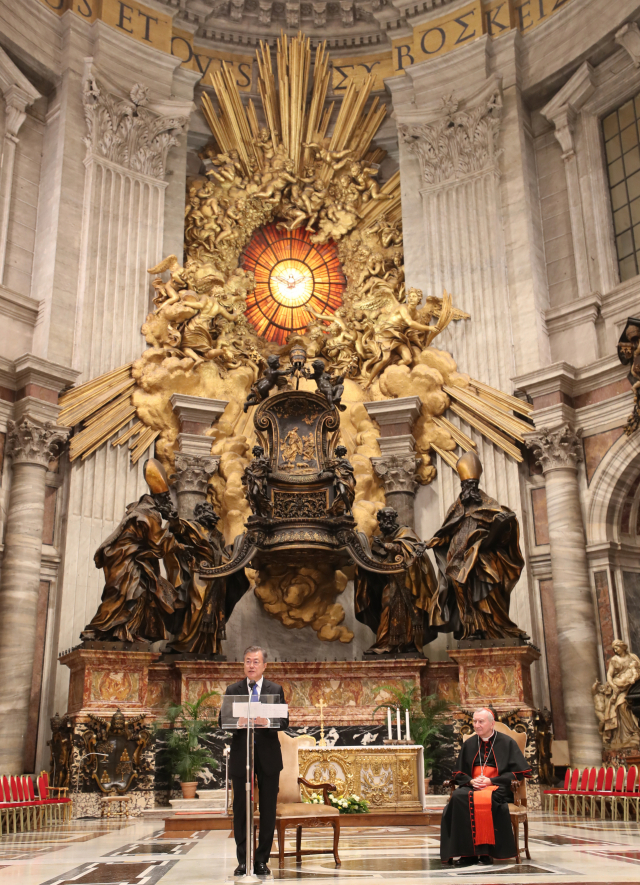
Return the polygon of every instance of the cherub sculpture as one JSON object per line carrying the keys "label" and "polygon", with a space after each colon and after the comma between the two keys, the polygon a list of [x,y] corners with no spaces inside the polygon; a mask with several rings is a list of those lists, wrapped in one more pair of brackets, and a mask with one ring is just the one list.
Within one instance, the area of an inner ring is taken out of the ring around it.
{"label": "cherub sculpture", "polygon": [[368,359],[363,369],[363,375],[368,378],[368,387],[392,360],[397,353],[400,365],[411,365],[415,355],[431,343],[434,337],[446,327],[451,318],[447,316],[435,326],[424,324],[417,319],[417,309],[422,297],[422,291],[411,288],[406,297],[406,303],[400,303],[394,292],[384,284],[373,287],[368,298],[353,305],[375,318],[373,324],[375,337],[372,342],[373,356]]}
{"label": "cherub sculpture", "polygon": [[344,392],[344,375],[335,376],[334,378],[326,371],[324,362],[320,359],[317,359],[312,362],[312,370],[311,379],[315,381],[318,391],[324,395],[330,407],[335,407],[341,411],[346,411],[346,406],[341,403],[341,398]]}
{"label": "cherub sculpture", "polygon": [[242,483],[245,488],[246,497],[254,514],[261,517],[267,517],[271,515],[272,505],[268,498],[267,483],[271,468],[270,462],[264,455],[264,450],[261,446],[257,445],[252,448],[253,459],[245,469],[242,479]]}
{"label": "cherub sculpture", "polygon": [[286,369],[280,369],[280,363],[279,356],[275,355],[270,355],[266,361],[266,367],[262,376],[252,387],[243,407],[245,412],[252,406],[259,403],[268,397],[271,390],[275,387],[286,387],[286,378],[291,375],[292,371],[291,367]]}

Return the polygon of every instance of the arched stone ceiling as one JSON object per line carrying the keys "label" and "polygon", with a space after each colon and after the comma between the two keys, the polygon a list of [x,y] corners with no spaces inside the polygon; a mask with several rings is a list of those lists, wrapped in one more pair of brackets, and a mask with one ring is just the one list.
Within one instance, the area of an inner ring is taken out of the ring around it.
{"label": "arched stone ceiling", "polygon": [[404,34],[410,34],[412,26],[432,11],[455,4],[459,0],[162,0],[155,5],[161,6],[174,15],[174,27],[183,27],[194,34],[194,38],[232,46],[255,46],[260,40],[275,41],[283,30],[291,36],[301,29],[314,45],[324,40],[334,49],[350,49],[390,46],[391,40]]}

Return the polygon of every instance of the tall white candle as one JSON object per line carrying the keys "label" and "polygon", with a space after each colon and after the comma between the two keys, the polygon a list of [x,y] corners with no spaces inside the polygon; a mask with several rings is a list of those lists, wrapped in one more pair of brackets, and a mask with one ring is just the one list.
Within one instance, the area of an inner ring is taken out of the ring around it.
{"label": "tall white candle", "polygon": [[409,711],[407,708],[405,711],[405,738],[406,740],[410,740],[410,736],[409,715]]}
{"label": "tall white candle", "polygon": [[396,708],[397,728],[397,740],[402,740],[401,729],[400,708],[398,707]]}
{"label": "tall white candle", "polygon": [[392,741],[392,725],[391,710],[389,706],[387,709],[387,713],[388,739]]}

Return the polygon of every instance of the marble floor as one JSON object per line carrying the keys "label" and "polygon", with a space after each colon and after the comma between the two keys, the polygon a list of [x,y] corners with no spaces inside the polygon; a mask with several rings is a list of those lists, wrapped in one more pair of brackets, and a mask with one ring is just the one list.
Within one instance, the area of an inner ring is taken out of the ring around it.
{"label": "marble floor", "polygon": [[[438,827],[412,828],[344,829],[340,841],[341,868],[336,869],[331,856],[307,857],[299,867],[291,858],[282,872],[272,859],[273,878],[312,883],[379,882],[385,885],[426,880],[451,880],[462,883],[509,883],[516,881],[533,885],[577,883],[640,883],[640,828],[636,823],[604,822],[565,818],[539,813],[530,813],[530,848],[533,859],[519,866],[507,861],[497,862],[492,868],[478,867],[459,871],[441,865],[438,854]],[[230,882],[236,862],[233,839],[225,831],[193,832],[186,838],[164,839],[157,819],[114,822],[80,820],[31,833],[1,836],[0,841],[0,885],[108,885],[156,885],[199,885]],[[329,833],[312,830],[303,847],[329,847]]]}

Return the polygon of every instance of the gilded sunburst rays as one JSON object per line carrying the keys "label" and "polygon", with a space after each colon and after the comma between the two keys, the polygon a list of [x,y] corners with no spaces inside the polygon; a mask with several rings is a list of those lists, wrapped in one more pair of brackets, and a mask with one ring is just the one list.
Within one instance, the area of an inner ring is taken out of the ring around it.
{"label": "gilded sunburst rays", "polygon": [[289,231],[279,229],[273,224],[256,231],[241,258],[241,267],[255,274],[255,291],[248,296],[246,316],[260,336],[280,344],[284,344],[291,333],[303,331],[313,317],[311,311],[322,314],[334,313],[342,301],[342,294],[346,283],[334,244],[316,245],[310,242],[310,234],[303,230]]}

